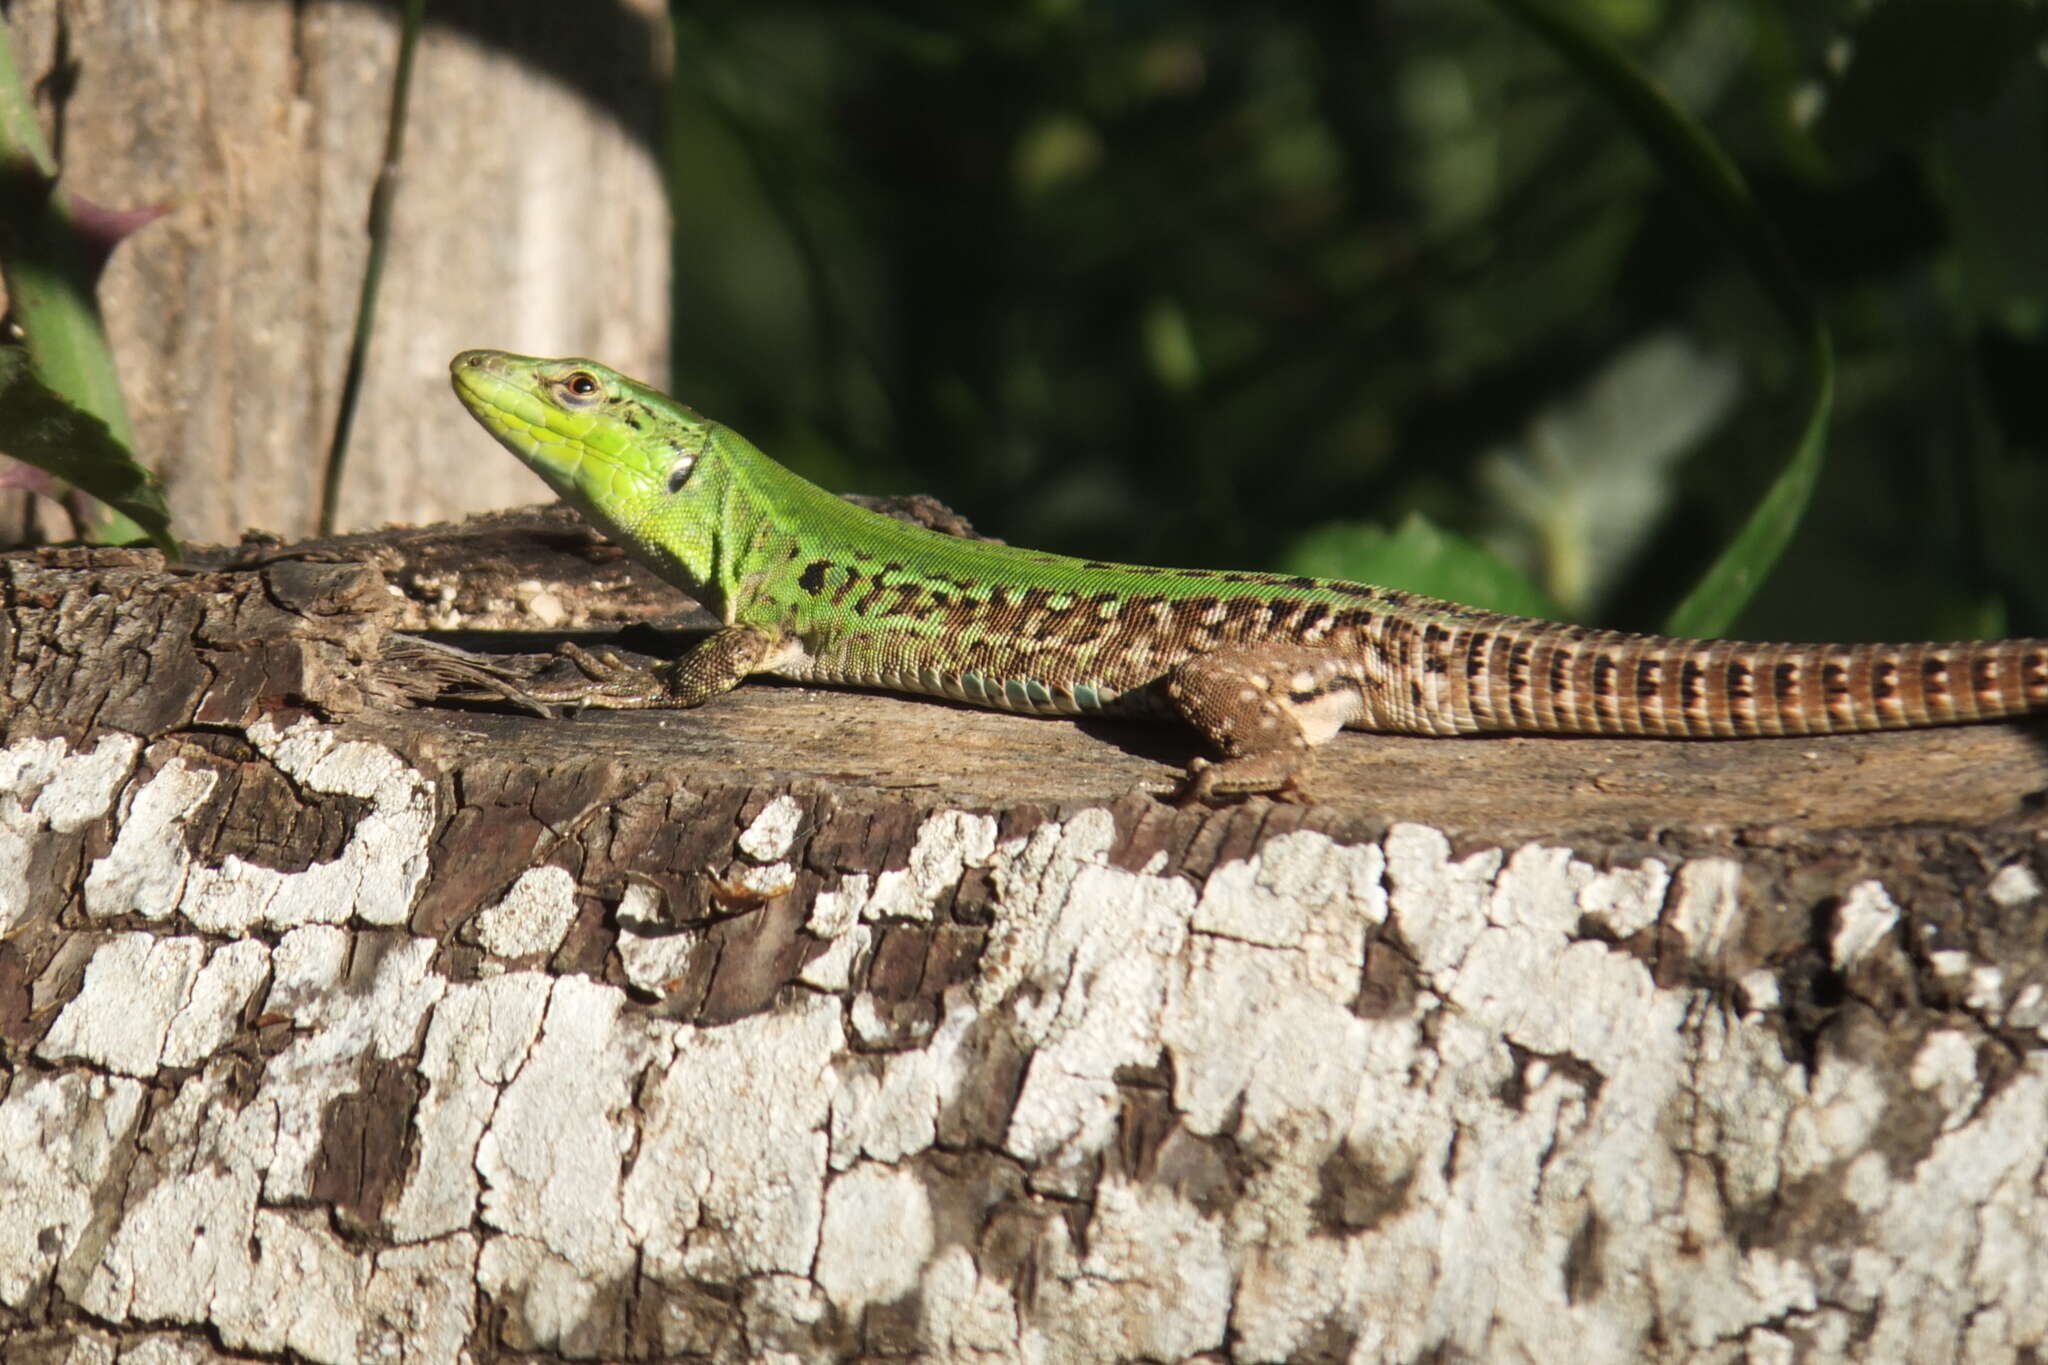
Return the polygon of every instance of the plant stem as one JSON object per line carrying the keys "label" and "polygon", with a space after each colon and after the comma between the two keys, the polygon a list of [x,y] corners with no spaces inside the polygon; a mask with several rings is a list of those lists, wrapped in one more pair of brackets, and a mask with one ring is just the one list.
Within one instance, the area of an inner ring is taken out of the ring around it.
{"label": "plant stem", "polygon": [[340,486],[374,326],[376,304],[389,237],[393,203],[398,189],[414,52],[423,22],[425,0],[407,0],[403,16],[382,164],[372,191],[367,226],[369,244],[359,299],[357,319],[324,472],[318,522],[319,535],[333,534]]}

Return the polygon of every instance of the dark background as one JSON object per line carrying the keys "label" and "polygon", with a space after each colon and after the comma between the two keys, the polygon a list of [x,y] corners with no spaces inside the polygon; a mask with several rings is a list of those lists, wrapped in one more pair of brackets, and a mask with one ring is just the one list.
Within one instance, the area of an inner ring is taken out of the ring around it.
{"label": "dark background", "polygon": [[[1498,550],[1573,618],[1647,629],[1689,588],[1790,455],[1802,420],[1803,350],[1755,281],[1609,106],[1542,41],[1485,0],[1392,0],[1286,6],[1123,0],[981,4],[734,1],[678,4],[668,150],[676,224],[673,391],[828,487],[856,492],[932,492],[1013,543],[1134,561],[1345,572],[1361,525],[1394,528],[1413,512]],[[2041,10],[2022,0],[1912,0],[1784,5],[1774,0],[1602,0],[1578,8],[1711,132],[1749,180],[1833,328],[1841,374],[1825,477],[1793,546],[1739,625],[1744,635],[1830,639],[2048,633],[2048,122]]]}

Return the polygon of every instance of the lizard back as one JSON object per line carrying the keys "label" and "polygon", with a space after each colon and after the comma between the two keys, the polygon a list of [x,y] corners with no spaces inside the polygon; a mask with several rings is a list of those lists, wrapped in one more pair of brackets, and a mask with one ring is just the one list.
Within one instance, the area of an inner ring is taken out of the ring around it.
{"label": "lizard back", "polygon": [[840,524],[794,533],[780,572],[763,575],[739,616],[789,621],[810,648],[789,677],[916,692],[1031,714],[1079,714],[1155,707],[1157,680],[1194,654],[1269,645],[1298,646],[1336,654],[1354,665],[1342,673],[1369,697],[1365,727],[1426,734],[1521,732],[1723,738],[1899,729],[2004,718],[2048,708],[2048,641],[1832,645],[1690,640],[1599,630],[1495,613],[1373,585],[1268,573],[1150,568],[960,541],[834,501],[864,521],[853,536]]}

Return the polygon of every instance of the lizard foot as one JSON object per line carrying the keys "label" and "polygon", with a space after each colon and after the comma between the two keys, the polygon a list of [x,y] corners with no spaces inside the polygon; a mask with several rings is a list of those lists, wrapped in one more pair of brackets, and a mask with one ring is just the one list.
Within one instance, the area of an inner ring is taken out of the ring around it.
{"label": "lizard foot", "polygon": [[671,704],[667,699],[667,689],[657,673],[626,662],[608,650],[594,653],[571,642],[558,644],[557,656],[568,661],[582,674],[582,678],[529,686],[529,693],[550,703],[606,709],[640,709]]}
{"label": "lizard foot", "polygon": [[1314,799],[1307,789],[1306,778],[1313,758],[1306,750],[1290,749],[1239,756],[1218,762],[1200,757],[1191,760],[1183,783],[1173,797],[1173,803],[1183,808],[1201,804],[1215,805],[1228,798],[1258,796],[1295,804],[1311,804]]}

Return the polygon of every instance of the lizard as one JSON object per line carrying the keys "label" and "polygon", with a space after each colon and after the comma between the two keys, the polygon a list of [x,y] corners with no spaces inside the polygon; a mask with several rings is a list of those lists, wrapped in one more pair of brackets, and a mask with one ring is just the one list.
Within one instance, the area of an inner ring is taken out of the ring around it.
{"label": "lizard", "polygon": [[1191,726],[1217,755],[1192,759],[1178,797],[1185,803],[1262,794],[1305,801],[1313,749],[1346,728],[1431,736],[1516,733],[1705,739],[1861,732],[1977,722],[2048,710],[2048,639],[1941,644],[1785,644],[1667,638],[1512,616],[1373,585],[1294,575],[1127,565],[957,538],[856,507],[774,461],[738,433],[593,360],[465,350],[450,362],[455,393],[484,428],[621,548],[710,609],[723,628],[658,672],[565,644],[583,679],[556,687],[547,698],[618,709],[699,706],[754,675],[922,695],[1019,713],[1073,716],[1147,714]]}

